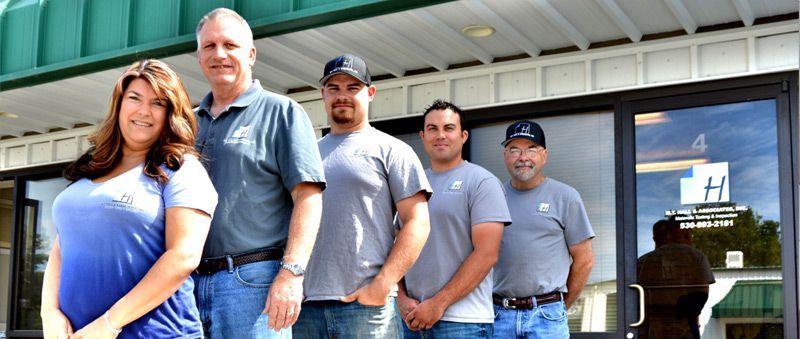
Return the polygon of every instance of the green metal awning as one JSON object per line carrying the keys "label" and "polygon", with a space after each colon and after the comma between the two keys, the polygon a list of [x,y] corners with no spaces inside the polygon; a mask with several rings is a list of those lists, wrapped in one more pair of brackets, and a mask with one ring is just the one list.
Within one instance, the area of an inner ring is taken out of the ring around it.
{"label": "green metal awning", "polygon": [[783,286],[782,281],[776,280],[760,280],[756,281],[738,281],[724,299],[712,308],[712,318],[782,318],[784,313],[783,310],[784,305],[783,300]]}
{"label": "green metal awning", "polygon": [[236,10],[249,22],[256,39],[319,27],[447,2],[452,0],[190,0],[0,0],[0,92],[126,65],[142,57],[164,57],[195,51],[195,27],[202,16],[214,8],[225,7]]}

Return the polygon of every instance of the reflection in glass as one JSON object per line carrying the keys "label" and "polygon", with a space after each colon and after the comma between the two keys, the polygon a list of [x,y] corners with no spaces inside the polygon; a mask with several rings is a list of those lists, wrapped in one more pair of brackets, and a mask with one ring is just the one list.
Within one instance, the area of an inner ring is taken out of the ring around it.
{"label": "reflection in glass", "polygon": [[[647,320],[639,335],[645,337],[654,326],[662,326],[654,332],[658,338],[687,337],[685,330],[692,332],[694,326],[689,319],[698,307],[697,332],[704,338],[738,338],[767,337],[780,331],[783,318],[780,245],[778,161],[777,156],[776,104],[774,100],[755,101],[640,114],[635,119],[636,150],[637,236],[639,263],[639,283],[645,287]],[[669,221],[675,234],[669,236],[684,239],[682,245],[666,245],[662,231],[654,226],[660,220]],[[674,322],[683,321],[684,327],[670,329],[667,322],[658,320],[658,316],[669,316]],[[672,305],[661,304],[668,300]]]}
{"label": "reflection in glass", "polygon": [[[14,183],[12,179],[5,181],[0,181],[0,291],[9,291],[8,285],[11,280],[10,276],[11,272],[10,252],[11,246],[11,231],[13,223],[13,193]],[[8,308],[9,297],[8,293],[0,293],[0,339],[7,330]]]}
{"label": "reflection in glass", "polygon": [[51,217],[52,202],[60,191],[66,187],[67,181],[61,178],[26,182],[26,196],[21,203],[23,207],[21,235],[19,246],[19,269],[16,273],[15,285],[17,290],[15,305],[15,330],[41,330],[40,308],[42,279],[47,262],[47,258],[55,236],[55,230]]}
{"label": "reflection in glass", "polygon": [[638,283],[646,289],[645,302],[647,320],[640,329],[640,338],[700,338],[699,325],[699,316],[708,298],[709,285],[715,282],[707,257],[692,245],[692,230],[679,227],[681,223],[672,218],[656,222],[653,226],[653,239],[655,243],[655,249],[639,257],[637,267]]}

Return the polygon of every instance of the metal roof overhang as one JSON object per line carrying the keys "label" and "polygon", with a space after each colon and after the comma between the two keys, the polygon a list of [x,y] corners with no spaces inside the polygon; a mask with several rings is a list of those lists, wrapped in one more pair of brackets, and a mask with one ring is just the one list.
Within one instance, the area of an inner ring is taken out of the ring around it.
{"label": "metal roof overhang", "polygon": [[725,298],[712,308],[712,318],[782,318],[784,313],[783,306],[783,285],[781,281],[737,281]]}
{"label": "metal roof overhang", "polygon": [[[735,42],[715,41],[721,45],[742,44],[739,58],[720,59],[723,69],[727,61],[743,63],[748,74],[761,70],[761,59],[796,69],[797,33],[783,28],[773,31],[772,25],[797,26],[797,0],[481,0],[436,1],[378,0],[114,0],[0,0],[0,147],[5,140],[94,125],[103,120],[113,84],[126,65],[136,59],[155,56],[170,64],[180,75],[192,101],[197,103],[210,90],[194,54],[194,31],[197,20],[210,9],[223,6],[240,11],[255,29],[257,56],[252,75],[269,91],[288,94],[300,102],[305,92],[318,96],[320,71],[330,57],[349,52],[364,56],[379,87],[398,79],[449,76],[454,72],[513,66],[516,62],[538,62],[549,65],[567,60],[589,62],[578,56],[624,49],[648,57],[641,49],[661,41],[671,46],[680,41],[705,41],[707,35],[728,32],[762,32],[758,38],[738,34]],[[700,75],[698,64],[706,54],[701,45],[685,52],[688,76]],[[489,37],[468,37],[461,30],[470,25],[489,25],[497,31]],[[650,82],[647,68],[633,69],[640,80],[633,81],[638,87]],[[311,101],[306,109],[318,127],[326,121],[315,111]],[[545,73],[537,72],[521,80],[545,84]],[[590,79],[592,62],[577,72]],[[400,102],[397,114],[410,113]],[[575,84],[589,89],[593,84]]]}
{"label": "metal roof overhang", "polygon": [[125,65],[144,57],[162,57],[190,52],[196,49],[195,26],[201,17],[214,8],[227,7],[236,10],[250,23],[255,39],[309,29],[447,2],[452,0],[222,0],[129,0],[117,1],[95,0],[12,0],[4,4],[0,0],[0,92],[35,85]]}

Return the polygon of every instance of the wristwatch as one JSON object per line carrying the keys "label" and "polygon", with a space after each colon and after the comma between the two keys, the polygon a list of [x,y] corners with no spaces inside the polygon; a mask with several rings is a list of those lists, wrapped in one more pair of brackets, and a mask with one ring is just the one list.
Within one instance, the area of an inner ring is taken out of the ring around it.
{"label": "wristwatch", "polygon": [[305,274],[305,270],[301,265],[294,263],[289,263],[282,261],[281,260],[280,267],[283,269],[285,269],[292,273],[295,276],[302,276]]}

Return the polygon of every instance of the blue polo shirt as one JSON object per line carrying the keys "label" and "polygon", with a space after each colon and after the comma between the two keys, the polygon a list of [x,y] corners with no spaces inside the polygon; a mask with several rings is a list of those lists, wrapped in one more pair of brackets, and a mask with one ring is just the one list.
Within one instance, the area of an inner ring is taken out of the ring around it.
{"label": "blue polo shirt", "polygon": [[199,129],[196,140],[196,145],[219,197],[219,201],[204,250],[203,257],[215,257],[230,254],[238,254],[267,247],[285,247],[293,205],[290,192],[298,184],[304,182],[319,183],[324,190],[325,184],[324,174],[314,132],[307,114],[298,103],[287,97],[266,91],[256,79],[247,90],[242,94],[216,118],[211,117],[210,110],[213,99],[212,92],[207,95],[196,110]]}

